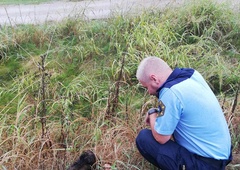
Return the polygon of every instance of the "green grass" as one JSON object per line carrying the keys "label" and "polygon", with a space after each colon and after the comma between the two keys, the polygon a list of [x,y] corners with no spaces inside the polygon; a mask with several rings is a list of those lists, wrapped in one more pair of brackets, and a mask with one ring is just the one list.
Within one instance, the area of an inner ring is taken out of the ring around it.
{"label": "green grass", "polygon": [[[155,169],[144,161],[136,149],[134,141],[139,130],[144,127],[143,122],[143,115],[148,108],[155,103],[156,99],[146,95],[144,90],[138,84],[135,75],[138,64],[146,55],[155,55],[164,59],[173,67],[191,67],[197,69],[204,76],[219,99],[229,124],[235,153],[240,152],[238,119],[240,111],[239,100],[235,100],[240,80],[239,72],[240,46],[238,38],[240,30],[239,13],[234,13],[226,6],[218,5],[204,0],[182,7],[164,11],[154,10],[150,12],[145,12],[140,16],[118,16],[104,20],[84,21],[80,19],[69,18],[59,23],[48,23],[36,26],[32,25],[21,25],[14,27],[2,26],[0,33],[0,137],[0,168],[5,169],[49,169],[53,166],[59,169],[64,169],[79,156],[80,152],[87,149],[92,149],[100,158],[102,164],[109,162],[118,169]],[[41,71],[42,57],[46,54],[45,71]],[[43,97],[43,83],[45,92]],[[238,166],[233,164],[229,168]]]}

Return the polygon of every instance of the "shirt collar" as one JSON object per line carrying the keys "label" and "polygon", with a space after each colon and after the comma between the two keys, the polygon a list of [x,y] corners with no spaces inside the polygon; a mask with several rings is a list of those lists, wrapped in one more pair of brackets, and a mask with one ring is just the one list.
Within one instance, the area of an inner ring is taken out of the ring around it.
{"label": "shirt collar", "polygon": [[156,92],[156,97],[159,97],[159,93],[164,87],[168,87],[169,88],[178,83],[187,79],[191,77],[194,72],[194,69],[188,68],[177,68],[179,67],[175,68],[168,78],[165,82],[166,83],[162,84]]}

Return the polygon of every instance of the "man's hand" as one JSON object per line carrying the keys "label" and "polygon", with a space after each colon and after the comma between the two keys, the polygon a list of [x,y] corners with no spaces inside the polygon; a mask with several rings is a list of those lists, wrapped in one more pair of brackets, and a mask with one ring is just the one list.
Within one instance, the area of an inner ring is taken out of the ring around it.
{"label": "man's hand", "polygon": [[150,119],[148,113],[148,111],[145,116],[145,121],[146,125],[150,126]]}
{"label": "man's hand", "polygon": [[158,108],[150,108],[146,114],[145,119],[145,123],[150,126],[150,115],[158,113]]}

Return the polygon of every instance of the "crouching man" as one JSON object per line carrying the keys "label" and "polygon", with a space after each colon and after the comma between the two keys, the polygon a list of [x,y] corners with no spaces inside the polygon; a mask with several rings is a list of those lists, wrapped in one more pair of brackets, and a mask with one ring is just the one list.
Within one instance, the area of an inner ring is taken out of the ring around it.
{"label": "crouching man", "polygon": [[[194,170],[224,170],[226,166],[231,160],[231,140],[229,130],[223,113],[216,97],[200,73],[193,69],[187,68],[177,68],[172,70],[167,63],[157,57],[147,57],[141,61],[137,71],[136,76],[141,85],[147,89],[150,95],[156,95],[159,102],[159,107],[149,109],[146,115],[145,121],[151,128],[141,130],[136,139],[137,148],[144,158],[162,170],[177,170],[181,169]],[[172,136],[174,140],[170,140]]]}

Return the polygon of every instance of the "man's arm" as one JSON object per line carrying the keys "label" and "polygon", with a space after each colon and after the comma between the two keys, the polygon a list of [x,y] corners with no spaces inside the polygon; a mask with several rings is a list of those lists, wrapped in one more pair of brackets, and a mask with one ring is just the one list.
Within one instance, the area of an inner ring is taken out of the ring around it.
{"label": "man's arm", "polygon": [[165,144],[167,141],[171,139],[171,135],[162,135],[156,132],[154,128],[156,119],[157,117],[157,113],[153,113],[155,114],[147,115],[149,117],[145,120],[148,120],[148,122],[150,125],[152,132],[153,135],[156,141],[157,141],[161,144]]}

